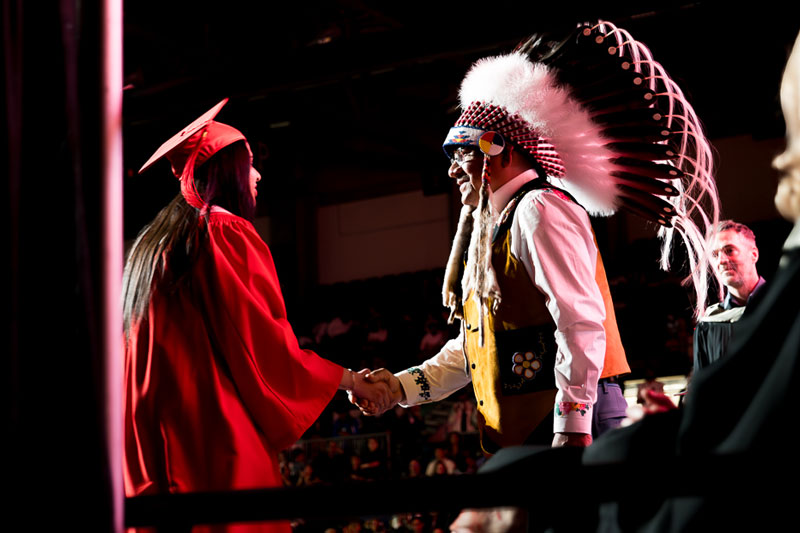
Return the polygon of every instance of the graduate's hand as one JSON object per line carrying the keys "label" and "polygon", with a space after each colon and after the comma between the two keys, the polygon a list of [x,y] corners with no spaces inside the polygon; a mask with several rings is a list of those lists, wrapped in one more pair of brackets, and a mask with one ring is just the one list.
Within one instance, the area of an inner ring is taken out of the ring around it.
{"label": "graduate's hand", "polygon": [[348,391],[348,395],[351,402],[359,407],[364,414],[376,416],[384,412],[394,406],[397,402],[393,402],[393,395],[388,384],[381,380],[373,381],[369,381],[364,377],[370,373],[370,369],[363,369],[357,373],[353,373],[354,382],[352,389]]}
{"label": "graduate's hand", "polygon": [[365,380],[371,383],[385,383],[389,388],[391,396],[391,400],[390,404],[387,408],[387,410],[406,400],[405,396],[405,392],[398,378],[391,372],[384,368],[382,368],[377,370],[368,372],[365,376]]}
{"label": "graduate's hand", "polygon": [[354,390],[350,395],[350,401],[359,407],[364,414],[375,416],[379,415],[383,413],[405,399],[404,391],[399,381],[392,373],[385,369],[381,369],[374,371],[365,369],[358,373],[358,376],[363,378],[365,386],[378,387],[382,390],[388,391],[388,401],[384,401],[377,402],[363,396]]}

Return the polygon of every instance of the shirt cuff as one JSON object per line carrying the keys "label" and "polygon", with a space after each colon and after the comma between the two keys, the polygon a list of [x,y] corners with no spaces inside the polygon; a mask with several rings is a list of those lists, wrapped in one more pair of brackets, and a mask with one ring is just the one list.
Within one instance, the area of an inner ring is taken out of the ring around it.
{"label": "shirt cuff", "polygon": [[405,402],[400,405],[407,406],[411,406],[431,401],[431,387],[429,382],[423,371],[419,368],[413,367],[405,371],[394,374],[398,378],[405,393]]}
{"label": "shirt cuff", "polygon": [[556,402],[554,412],[554,433],[578,433],[591,434],[591,427],[593,411],[593,407],[590,403],[572,402]]}

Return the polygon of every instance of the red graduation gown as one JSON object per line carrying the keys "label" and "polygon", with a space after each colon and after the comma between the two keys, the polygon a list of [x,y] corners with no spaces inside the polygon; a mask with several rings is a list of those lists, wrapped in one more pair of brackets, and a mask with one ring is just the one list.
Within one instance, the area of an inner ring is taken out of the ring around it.
{"label": "red graduation gown", "polygon": [[[211,214],[208,226],[208,250],[195,265],[189,285],[170,295],[153,293],[147,315],[132,326],[125,351],[125,488],[127,497],[146,494],[275,487],[282,485],[276,454],[294,443],[321,413],[336,392],[342,376],[342,367],[300,347],[286,317],[285,306],[270,251],[249,222],[226,212]],[[289,531],[288,524],[266,523],[212,529],[228,531]]]}

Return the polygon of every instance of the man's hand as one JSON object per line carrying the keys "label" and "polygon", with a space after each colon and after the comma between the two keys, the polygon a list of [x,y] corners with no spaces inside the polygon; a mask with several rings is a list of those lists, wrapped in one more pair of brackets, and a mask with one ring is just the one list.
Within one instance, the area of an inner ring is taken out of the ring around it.
{"label": "man's hand", "polygon": [[405,394],[399,380],[389,371],[385,369],[379,369],[375,371],[362,370],[358,375],[363,378],[365,386],[370,387],[385,387],[388,392],[388,400],[384,402],[366,402],[355,388],[350,398],[352,402],[359,406],[363,413],[375,416],[379,415],[401,402],[405,400]]}
{"label": "man's hand", "polygon": [[555,433],[552,445],[552,447],[572,446],[579,447],[588,447],[592,442],[592,437],[590,434],[578,433]]}
{"label": "man's hand", "polygon": [[405,392],[399,380],[395,375],[385,368],[382,368],[377,370],[369,372],[364,376],[366,380],[371,383],[375,383],[382,382],[386,383],[392,396],[392,403],[391,407],[406,400],[405,396]]}
{"label": "man's hand", "polygon": [[359,407],[364,414],[373,415],[377,415],[387,410],[393,406],[393,397],[388,384],[383,381],[368,382],[364,377],[371,371],[368,369],[363,369],[358,372],[352,372],[353,382],[352,388],[348,389],[348,396],[351,402]]}

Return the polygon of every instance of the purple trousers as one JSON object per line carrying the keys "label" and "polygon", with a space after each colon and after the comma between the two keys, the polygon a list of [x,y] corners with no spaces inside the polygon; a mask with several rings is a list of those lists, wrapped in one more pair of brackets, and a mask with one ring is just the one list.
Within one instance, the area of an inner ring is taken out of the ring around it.
{"label": "purple trousers", "polygon": [[602,378],[598,384],[597,393],[597,400],[594,406],[592,417],[592,435],[593,439],[597,438],[608,430],[618,427],[626,416],[627,403],[623,395],[622,390],[619,384],[615,382],[611,382]]}

